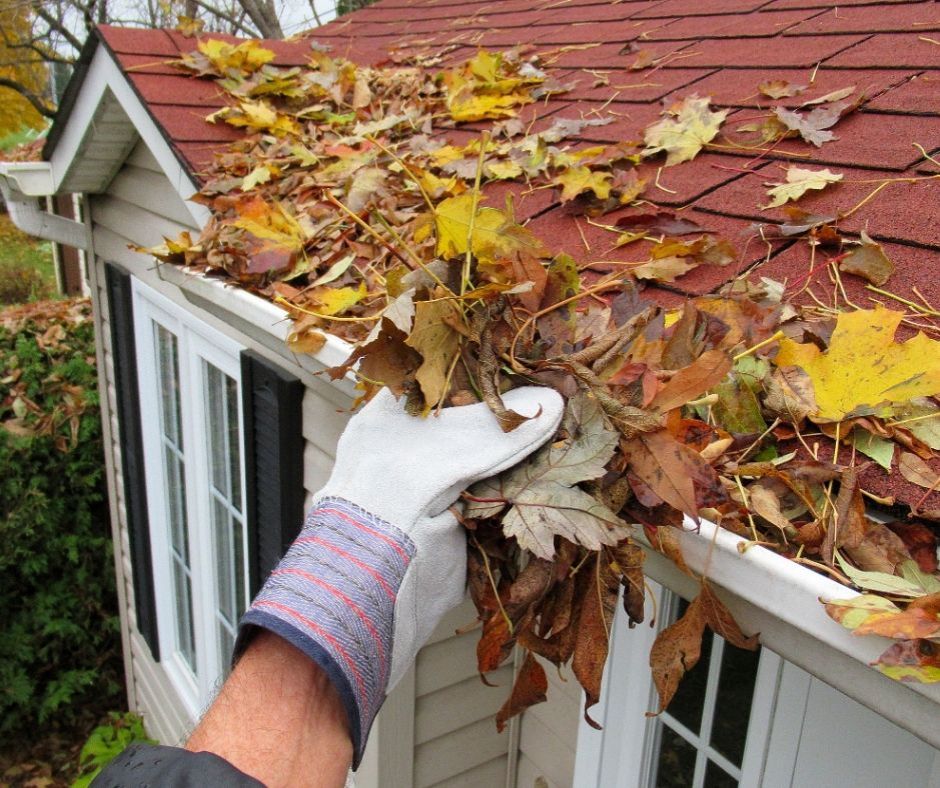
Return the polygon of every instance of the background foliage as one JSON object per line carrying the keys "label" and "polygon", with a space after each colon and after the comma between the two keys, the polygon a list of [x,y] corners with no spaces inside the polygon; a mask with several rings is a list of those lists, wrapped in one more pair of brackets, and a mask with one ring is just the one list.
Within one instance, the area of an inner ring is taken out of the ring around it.
{"label": "background foliage", "polygon": [[87,300],[43,302],[0,312],[0,598],[3,624],[0,633],[0,737],[6,746],[34,734],[37,725],[46,729],[71,725],[120,704],[120,655],[111,541],[106,516],[102,446],[94,361],[93,325]]}

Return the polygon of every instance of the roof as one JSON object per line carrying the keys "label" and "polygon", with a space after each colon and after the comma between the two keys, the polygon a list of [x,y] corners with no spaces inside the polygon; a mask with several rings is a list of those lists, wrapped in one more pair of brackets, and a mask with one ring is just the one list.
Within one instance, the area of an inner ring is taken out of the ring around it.
{"label": "roof", "polygon": [[[726,267],[702,266],[671,283],[648,286],[645,292],[667,306],[715,290],[742,273],[787,282],[789,293],[805,299],[815,286],[819,295],[833,291],[825,249],[811,260],[807,244],[763,239],[760,226],[784,218],[780,209],[761,211],[767,181],[782,181],[781,162],[828,166],[843,174],[843,182],[801,198],[800,207],[821,215],[845,215],[838,225],[849,236],[865,232],[882,243],[898,269],[889,286],[894,295],[940,308],[940,278],[932,272],[940,259],[939,179],[923,179],[940,171],[930,156],[940,150],[940,3],[845,0],[837,4],[826,0],[613,0],[499,0],[384,0],[310,32],[313,39],[360,64],[377,64],[420,54],[441,67],[465,61],[481,47],[500,51],[523,44],[574,89],[525,107],[519,114],[537,132],[559,117],[611,119],[609,124],[585,127],[576,143],[611,143],[642,139],[642,132],[670,103],[698,93],[730,111],[726,124],[743,124],[775,103],[758,91],[759,82],[781,80],[811,86],[803,95],[781,101],[792,106],[853,85],[866,99],[834,128],[837,139],[818,148],[795,139],[756,152],[715,147],[678,167],[659,169],[661,162],[641,165],[654,185],[643,197],[659,205],[684,209],[684,216],[737,242],[743,251],[738,261]],[[175,31],[103,28],[97,32],[194,180],[216,151],[241,133],[226,124],[207,124],[205,116],[228,102],[213,81],[192,78],[170,64],[196,42]],[[550,238],[578,260],[617,257],[608,232],[571,216],[546,189],[524,194],[518,185],[499,184],[491,190],[516,190],[518,215],[542,238]],[[311,44],[308,39],[262,42],[276,53],[276,65],[303,65]],[[902,303],[868,290],[862,280],[845,276],[846,297],[863,308],[879,301],[898,307]],[[917,501],[924,493],[895,474],[872,481],[875,491]],[[465,142],[481,124],[438,129],[456,142]]]}

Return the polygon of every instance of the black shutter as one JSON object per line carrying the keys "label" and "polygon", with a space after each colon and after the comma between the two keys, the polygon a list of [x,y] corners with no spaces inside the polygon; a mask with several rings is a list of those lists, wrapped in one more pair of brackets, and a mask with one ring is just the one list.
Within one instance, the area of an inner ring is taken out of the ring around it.
{"label": "black shutter", "polygon": [[130,542],[133,585],[138,629],[147,643],[155,660],[160,660],[149,528],[143,446],[141,430],[131,277],[125,269],[107,262],[105,268],[109,310],[123,477],[126,517]]}
{"label": "black shutter", "polygon": [[241,357],[243,410],[245,428],[246,506],[250,551],[251,593],[255,594],[299,531],[302,524],[304,498],[303,467],[302,402],[305,389],[302,381],[252,351],[243,351]]}

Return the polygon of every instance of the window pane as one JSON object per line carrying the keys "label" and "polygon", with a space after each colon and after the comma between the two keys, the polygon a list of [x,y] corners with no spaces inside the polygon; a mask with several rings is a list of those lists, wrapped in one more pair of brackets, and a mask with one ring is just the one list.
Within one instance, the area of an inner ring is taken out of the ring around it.
{"label": "window pane", "polygon": [[195,674],[195,643],[193,619],[191,614],[192,608],[191,580],[188,572],[179,561],[174,558],[172,561],[174,581],[176,616],[177,650]]}
{"label": "window pane", "polygon": [[[684,675],[676,693],[668,708],[668,713],[696,734],[700,732],[712,643],[712,636],[708,631],[703,638],[701,656],[699,661],[695,667]],[[680,618],[687,608],[689,603],[681,599],[676,618]]]}
{"label": "window pane", "polygon": [[713,746],[733,763],[740,766],[743,759],[760,652],[740,649],[725,642],[711,737]]}
{"label": "window pane", "polygon": [[182,450],[183,446],[181,426],[179,386],[179,370],[177,340],[176,335],[154,322],[160,381],[161,421],[162,432],[170,443]]}
{"label": "window pane", "polygon": [[230,672],[231,664],[231,658],[234,648],[234,637],[231,630],[219,622],[218,626],[219,644],[220,653],[219,657],[222,668],[222,678],[227,677]]}
{"label": "window pane", "polygon": [[695,769],[696,755],[696,749],[667,726],[659,722],[661,730],[661,741],[655,783],[656,788],[689,788],[692,784]]}
{"label": "window pane", "polygon": [[165,482],[165,505],[170,544],[170,559],[172,567],[175,615],[176,649],[195,673],[195,642],[188,525],[185,483],[185,462],[180,404],[180,383],[177,336],[155,322],[154,331],[159,379],[159,412]]}
{"label": "window pane", "polygon": [[242,515],[241,450],[238,404],[239,396],[238,383],[208,362],[204,362],[206,387],[205,391],[210,462],[209,497],[211,501],[216,570],[216,610],[221,666],[226,667],[230,659],[237,622],[248,603],[245,576],[245,528]]}
{"label": "window pane", "polygon": [[737,788],[738,782],[713,762],[709,761],[707,766],[704,785],[704,788]]}

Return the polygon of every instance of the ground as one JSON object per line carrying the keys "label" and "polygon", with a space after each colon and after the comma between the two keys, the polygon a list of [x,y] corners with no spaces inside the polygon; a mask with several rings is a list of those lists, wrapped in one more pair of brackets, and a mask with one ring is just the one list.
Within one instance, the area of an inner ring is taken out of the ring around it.
{"label": "ground", "polygon": [[55,278],[51,245],[31,238],[20,231],[6,214],[0,214],[0,305],[16,303],[27,300],[34,300],[51,296],[55,290]]}

